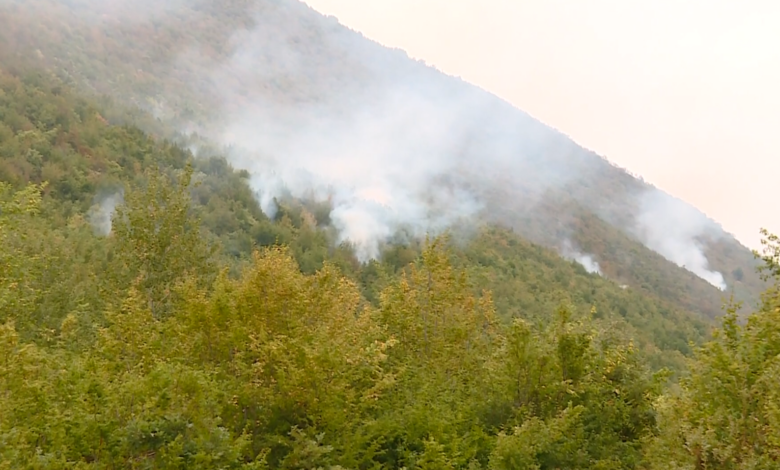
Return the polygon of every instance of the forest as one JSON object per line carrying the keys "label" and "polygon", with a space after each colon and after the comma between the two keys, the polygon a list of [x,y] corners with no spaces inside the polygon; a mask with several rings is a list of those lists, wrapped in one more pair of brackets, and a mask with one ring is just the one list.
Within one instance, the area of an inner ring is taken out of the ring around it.
{"label": "forest", "polygon": [[159,468],[402,469],[772,469],[780,467],[780,246],[777,236],[765,232],[765,250],[757,255],[768,286],[754,312],[741,316],[738,302],[725,302],[719,324],[673,300],[616,284],[499,225],[481,224],[465,235],[455,232],[414,242],[404,238],[385,244],[380,261],[359,262],[350,243],[339,243],[329,223],[330,207],[314,200],[283,198],[273,219],[261,212],[244,172],[235,170],[218,154],[193,156],[185,142],[146,134],[141,128],[154,125],[154,119],[111,102],[82,96],[52,74],[35,69],[0,69],[0,468],[59,469]]}
{"label": "forest", "polygon": [[[129,123],[155,137],[174,141],[186,149],[202,147],[204,139],[222,146],[206,154],[224,156],[257,178],[259,158],[294,160],[296,146],[312,141],[328,144],[332,157],[373,149],[361,158],[379,161],[378,167],[390,166],[407,148],[427,154],[446,153],[445,168],[454,160],[466,166],[465,172],[445,171],[441,179],[453,180],[485,206],[478,219],[512,230],[517,236],[560,253],[563,242],[570,242],[597,259],[602,275],[655,300],[712,320],[720,315],[724,293],[682,266],[687,263],[668,259],[642,241],[636,222],[644,197],[657,191],[600,156],[487,92],[408,57],[404,51],[384,47],[295,0],[7,0],[0,3],[0,63],[9,71],[44,70],[84,95],[99,101],[102,114],[110,123]],[[756,273],[757,263],[750,251],[719,227],[710,228],[691,238],[675,241],[700,252],[709,269],[723,275],[726,293],[744,304],[742,314],[757,308],[766,285]],[[682,225],[696,217],[688,211],[675,218],[680,207],[663,207],[646,217],[661,227]],[[225,146],[224,134],[246,125],[247,143],[262,147],[249,157]],[[446,129],[437,139],[414,139],[419,128],[428,128],[427,121]],[[228,249],[246,251],[252,236],[234,236]],[[236,233],[234,225],[216,230],[225,235]],[[319,248],[303,264],[309,264],[323,253]],[[487,159],[495,164],[490,174],[482,163]],[[216,220],[203,220],[207,227],[216,228]],[[382,159],[372,154],[384,152],[391,156]],[[410,178],[420,174],[407,168]],[[368,120],[368,132],[360,127]],[[181,140],[180,131],[191,137]]]}

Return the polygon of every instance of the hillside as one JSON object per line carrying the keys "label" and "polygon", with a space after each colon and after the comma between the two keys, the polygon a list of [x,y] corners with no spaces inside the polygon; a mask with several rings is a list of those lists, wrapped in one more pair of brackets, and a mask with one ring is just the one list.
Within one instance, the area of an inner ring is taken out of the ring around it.
{"label": "hillside", "polygon": [[[429,175],[460,202],[482,201],[485,207],[440,221],[441,237],[423,237],[420,220],[437,221],[435,213],[383,220],[393,212],[375,206],[357,226],[339,225],[361,205],[345,206],[336,191],[298,193],[293,183],[264,200],[263,156],[246,148],[223,148],[214,136],[181,135],[177,122],[150,115],[119,94],[112,100],[83,89],[89,83],[64,80],[65,68],[48,65],[6,42],[0,62],[0,469],[279,469],[552,470],[564,468],[650,470],[720,468],[739,470],[778,467],[780,435],[780,244],[770,234],[761,261],[771,284],[757,309],[739,322],[735,305],[729,305],[720,327],[711,333],[709,284],[645,247],[614,218],[629,212],[597,210],[575,192],[590,181],[559,186],[504,185],[498,174],[469,174],[466,167]],[[365,238],[344,237],[346,231],[384,220],[395,230],[375,239],[376,259],[365,259]],[[156,22],[185,4],[205,8],[208,4],[143,2]],[[745,255],[722,235],[710,241],[723,261]],[[16,22],[38,2],[3,3]],[[431,208],[447,208],[447,192],[428,194]],[[577,163],[577,151],[560,149],[548,158]],[[82,14],[90,3],[74,0],[57,4]],[[549,157],[523,158],[529,172]],[[403,182],[420,184],[413,166]],[[419,199],[410,198],[407,210],[420,209]],[[108,1],[105,5],[120,10],[124,3]],[[668,231],[690,226],[682,219]],[[288,12],[291,4],[268,2]],[[36,12],[51,21],[52,9]],[[66,30],[78,22],[52,25]],[[69,40],[85,37],[80,29]]]}
{"label": "hillside", "polygon": [[[698,316],[638,290],[626,289],[500,227],[486,226],[469,234],[420,242],[398,239],[382,245],[381,261],[359,262],[355,246],[339,243],[327,204],[287,198],[278,202],[274,220],[265,216],[251,190],[248,171],[234,171],[221,156],[194,158],[190,151],[162,139],[154,139],[126,121],[150,122],[147,117],[80,97],[55,77],[31,69],[19,75],[0,69],[0,466],[10,468],[83,469],[136,468],[185,469],[425,469],[512,470],[518,468],[646,469],[691,468],[773,468],[777,458],[778,429],[777,356],[779,351],[780,248],[771,237],[764,260],[776,286],[765,293],[763,306],[740,327],[732,308],[712,341],[691,352],[688,341],[700,341],[707,327]],[[664,364],[677,369],[680,386],[670,388],[668,371],[651,372]],[[692,359],[688,370],[681,353]]]}
{"label": "hillside", "polygon": [[272,217],[277,209],[273,198],[310,196],[331,202],[330,220],[339,240],[355,242],[361,261],[378,255],[380,246],[400,230],[418,236],[452,227],[465,220],[495,222],[562,253],[565,246],[596,261],[605,277],[709,318],[718,317],[724,294],[712,286],[724,284],[728,292],[754,306],[764,285],[755,273],[756,263],[750,252],[701,213],[642,182],[490,94],[408,58],[402,51],[385,49],[295,1],[192,1],[158,2],[25,0],[0,4],[0,55],[8,66],[44,66],[78,88],[97,95],[104,94],[152,113],[162,125],[141,125],[147,131],[173,138],[176,134],[197,135],[221,149],[235,167],[248,170],[252,189],[258,193],[262,210]]}
{"label": "hillside", "polygon": [[[60,286],[55,295],[72,292],[65,306],[46,296],[29,313],[37,332],[28,333],[36,338],[45,329],[57,330],[65,315],[78,305],[94,313],[107,307],[91,286],[83,298],[80,293],[90,282],[88,272],[105,279],[108,266],[99,258],[107,255],[101,236],[111,231],[110,210],[148,179],[147,171],[158,168],[165,174],[181,171],[193,155],[174,144],[152,140],[136,127],[112,125],[103,115],[119,114],[119,109],[99,109],[96,104],[75,96],[55,78],[47,78],[34,71],[20,78],[0,70],[0,179],[19,189],[30,183],[45,183],[40,231],[49,235],[36,237],[38,246],[53,236],[50,247],[40,253],[53,252],[48,260],[52,285]],[[498,316],[508,322],[517,317],[544,322],[561,302],[568,302],[580,312],[596,308],[597,319],[615,323],[625,335],[635,338],[656,366],[681,367],[681,354],[690,354],[689,342],[699,342],[707,335],[706,324],[673,298],[666,299],[638,289],[622,289],[616,283],[586,272],[580,265],[560,258],[555,252],[533,244],[500,227],[484,227],[465,239],[453,238],[453,261],[471,274],[474,293],[492,289]],[[367,299],[376,304],[387,280],[402,271],[420,255],[423,245],[401,241],[384,245],[380,263],[360,264],[352,247],[337,244],[337,234],[328,223],[329,207],[296,200],[283,201],[273,220],[261,211],[244,173],[234,171],[221,156],[194,159],[196,187],[192,188],[193,209],[203,222],[204,238],[221,247],[217,256],[221,265],[232,266],[235,273],[250,259],[253,247],[288,245],[302,271],[311,275],[329,261],[358,283]],[[83,269],[67,267],[83,259]],[[86,278],[69,278],[70,272],[85,274]]]}

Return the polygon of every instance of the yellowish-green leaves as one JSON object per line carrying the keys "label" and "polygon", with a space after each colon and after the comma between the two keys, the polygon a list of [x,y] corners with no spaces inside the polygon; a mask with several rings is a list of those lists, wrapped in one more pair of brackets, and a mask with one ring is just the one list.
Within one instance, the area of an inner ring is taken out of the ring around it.
{"label": "yellowish-green leaves", "polygon": [[[778,419],[780,380],[780,310],[776,284],[766,292],[760,309],[748,317],[743,325],[736,314],[740,305],[729,305],[721,327],[713,336],[713,340],[698,350],[691,364],[691,376],[683,381],[680,392],[664,399],[660,404],[662,432],[648,447],[648,459],[657,468],[714,469],[775,469],[780,461],[780,430]],[[764,269],[777,282],[777,237],[762,231],[765,236]]]}
{"label": "yellowish-green leaves", "polygon": [[147,172],[147,183],[145,191],[133,191],[127,197],[125,205],[118,207],[112,221],[117,253],[121,265],[117,280],[112,286],[116,289],[121,289],[132,281],[136,281],[136,287],[144,297],[152,314],[158,318],[171,314],[175,298],[175,284],[190,276],[209,282],[213,273],[211,262],[212,249],[201,238],[199,222],[190,212],[189,188],[193,170],[189,165],[179,176],[174,186],[166,176],[151,171]]}
{"label": "yellowish-green leaves", "polygon": [[36,255],[24,249],[25,239],[33,234],[28,231],[26,225],[30,223],[30,218],[39,212],[41,201],[41,192],[44,186],[31,184],[18,191],[14,191],[9,184],[0,181],[0,322],[13,317],[26,307],[34,293],[28,283],[26,278],[30,266],[34,265]]}

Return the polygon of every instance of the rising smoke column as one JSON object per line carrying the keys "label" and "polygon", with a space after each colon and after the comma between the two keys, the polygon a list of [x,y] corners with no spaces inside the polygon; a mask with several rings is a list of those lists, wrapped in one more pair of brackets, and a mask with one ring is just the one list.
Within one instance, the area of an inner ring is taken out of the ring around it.
{"label": "rising smoke column", "polygon": [[722,230],[702,213],[681,201],[655,189],[650,189],[640,196],[639,212],[636,218],[635,234],[649,248],[657,252],[670,261],[690,271],[719,289],[724,291],[727,287],[722,273],[711,270],[700,239],[705,236],[714,237],[721,236]]}
{"label": "rising smoke column", "polygon": [[100,195],[95,197],[95,202],[88,213],[89,222],[92,226],[94,231],[101,236],[106,236],[110,234],[112,229],[112,217],[117,206],[123,203],[123,191],[118,191],[113,193],[105,195]]}
{"label": "rising smoke column", "polygon": [[570,240],[565,240],[561,252],[561,256],[567,259],[575,261],[583,266],[589,273],[601,275],[602,274],[599,264],[595,259],[593,255],[583,253],[578,249],[575,246]]}
{"label": "rising smoke column", "polygon": [[[474,218],[485,209],[484,189],[502,177],[537,194],[577,176],[567,166],[553,167],[543,159],[552,131],[495,97],[408,58],[405,53],[384,48],[343,27],[323,28],[320,16],[310,23],[303,20],[313,14],[298,12],[294,22],[281,29],[269,23],[267,11],[256,18],[256,27],[236,32],[230,41],[234,49],[228,61],[215,62],[191,50],[181,56],[182,66],[203,70],[224,109],[216,140],[232,149],[229,156],[234,166],[248,170],[263,211],[271,216],[276,209],[274,201],[284,194],[300,197],[313,194],[332,203],[331,221],[343,240],[354,242],[361,260],[378,257],[380,244],[389,239],[400,227],[416,236],[441,233],[458,222]],[[314,34],[323,45],[319,56],[297,46],[302,36]],[[306,31],[297,30],[294,24],[309,27]],[[334,70],[327,60],[340,63]],[[334,72],[322,75],[322,68]]]}

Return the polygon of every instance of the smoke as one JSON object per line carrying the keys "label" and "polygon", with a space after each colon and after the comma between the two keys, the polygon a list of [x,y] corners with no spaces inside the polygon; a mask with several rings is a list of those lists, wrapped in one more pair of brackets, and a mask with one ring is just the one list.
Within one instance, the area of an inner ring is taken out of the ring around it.
{"label": "smoke", "polygon": [[[559,238],[548,240],[526,215],[550,191],[572,198],[619,228],[631,225],[631,207],[621,199],[608,208],[615,194],[624,194],[627,200],[640,187],[635,180],[528,115],[480,89],[409,58],[403,51],[387,49],[294,0],[242,0],[230,3],[211,0],[69,0],[60,4],[70,15],[66,23],[105,30],[104,41],[90,41],[82,45],[84,54],[102,58],[104,46],[129,38],[154,35],[153,44],[134,56],[129,47],[144,47],[145,41],[126,46],[129,60],[111,63],[111,77],[142,77],[135,88],[120,98],[140,105],[170,125],[231,149],[227,155],[234,167],[248,171],[262,209],[271,217],[277,209],[274,201],[285,195],[329,200],[333,208],[330,218],[341,240],[354,243],[361,261],[379,256],[379,247],[400,229],[411,235],[435,234],[476,218],[509,223],[534,240],[556,244]],[[684,204],[671,204],[645,197],[633,230],[647,247],[722,288],[723,276],[710,270],[702,249],[703,238],[709,234],[706,224]],[[109,234],[112,203],[108,199],[94,211],[96,231]],[[600,271],[592,255],[573,257],[591,272]],[[74,76],[90,77],[73,68]],[[21,5],[41,4],[32,0]]]}
{"label": "smoke", "polygon": [[118,191],[109,195],[96,196],[95,202],[88,212],[88,219],[93,228],[96,233],[102,236],[106,236],[110,234],[112,229],[112,216],[117,206],[123,203],[123,191]]}
{"label": "smoke", "polygon": [[583,253],[578,250],[570,240],[565,240],[560,254],[565,258],[575,261],[583,266],[589,273],[602,275],[602,273],[599,265],[592,255]]}
{"label": "smoke", "polygon": [[670,261],[688,270],[721,290],[725,290],[727,286],[721,273],[709,269],[708,261],[704,251],[703,241],[707,238],[713,239],[722,236],[722,228],[699,211],[681,201],[653,188],[640,196],[640,210],[636,218],[635,234],[649,248],[657,252]]}
{"label": "smoke", "polygon": [[[226,141],[245,153],[234,152],[233,160],[238,166],[250,170],[252,184],[258,194],[263,210],[270,215],[275,211],[273,200],[286,192],[298,198],[311,194],[330,201],[333,207],[330,219],[343,239],[354,243],[361,259],[377,257],[379,244],[389,238],[402,226],[415,235],[440,232],[460,219],[472,217],[483,207],[477,195],[466,188],[468,165],[452,157],[457,136],[451,132],[457,128],[458,109],[449,116],[420,97],[397,95],[373,104],[370,109],[353,109],[339,116],[324,115],[320,120],[307,117],[318,114],[313,108],[299,107],[293,130],[274,124],[273,117],[266,114],[271,107],[265,106],[254,112],[248,111],[230,126]],[[277,158],[260,158],[272,152]]]}
{"label": "smoke", "polygon": [[[354,243],[361,261],[379,256],[379,246],[401,228],[415,236],[440,233],[459,222],[479,216],[486,209],[486,193],[497,180],[509,180],[507,185],[521,187],[528,199],[552,187],[560,187],[576,175],[571,168],[550,164],[544,157],[557,134],[493,96],[409,59],[404,52],[388,50],[343,27],[323,28],[321,18],[306,22],[313,12],[296,12],[296,21],[283,22],[267,11],[256,17],[254,28],[237,32],[230,40],[234,50],[228,60],[216,63],[197,50],[188,50],[179,59],[180,67],[201,71],[198,75],[207,77],[209,92],[219,97],[221,120],[210,135],[232,151],[229,156],[235,167],[248,170],[263,211],[272,216],[276,209],[274,201],[285,194],[300,197],[313,194],[332,203],[331,219],[342,241]],[[322,48],[312,52],[299,45],[313,34]]]}

